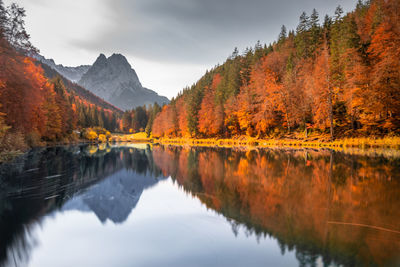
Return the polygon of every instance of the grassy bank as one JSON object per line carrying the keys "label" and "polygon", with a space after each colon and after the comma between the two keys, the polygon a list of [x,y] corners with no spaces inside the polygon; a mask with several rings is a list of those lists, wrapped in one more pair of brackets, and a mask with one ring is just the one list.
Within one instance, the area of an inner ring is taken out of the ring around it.
{"label": "grassy bank", "polygon": [[[391,153],[397,153],[400,149],[400,137],[370,138],[349,138],[339,139],[331,142],[323,139],[304,140],[298,139],[261,139],[246,137],[241,137],[229,139],[222,139],[214,138],[204,139],[182,138],[159,138],[147,137],[146,133],[137,133],[135,134],[112,134],[108,139],[103,141],[99,140],[73,139],[62,142],[54,142],[42,143],[41,146],[49,146],[75,144],[83,143],[98,144],[126,142],[131,143],[145,143],[180,146],[203,147],[252,148],[269,148],[274,147],[291,148],[324,148],[339,149],[346,148],[352,153],[357,154],[360,152],[356,149],[375,148],[383,151],[378,154],[387,153],[387,148],[391,149]],[[2,151],[0,149],[0,163],[11,160],[27,151],[30,147],[22,143],[16,148],[14,142],[10,142],[9,148]]]}
{"label": "grassy bank", "polygon": [[99,127],[83,129],[81,133],[76,131],[57,140],[44,140],[37,134],[24,134],[20,132],[8,132],[0,136],[0,163],[12,161],[17,157],[27,152],[33,148],[37,148],[61,146],[69,145],[88,144],[96,144],[108,142],[107,137],[112,135],[104,129]]}
{"label": "grassy bank", "polygon": [[376,139],[370,138],[349,138],[332,141],[312,140],[281,139],[260,139],[245,137],[234,139],[198,139],[176,138],[164,138],[152,140],[156,143],[171,145],[206,146],[229,147],[299,147],[322,148],[389,148],[400,149],[400,137],[388,137]]}
{"label": "grassy bank", "polygon": [[129,134],[112,134],[108,141],[111,142],[126,142],[145,143],[153,143],[154,141],[153,136],[147,137],[147,134],[143,132],[139,132],[141,133]]}
{"label": "grassy bank", "polygon": [[400,137],[383,137],[379,138],[367,137],[342,138],[333,141],[329,141],[329,137],[325,135],[315,135],[305,139],[295,135],[291,136],[281,137],[266,139],[255,138],[244,136],[226,139],[222,138],[162,138],[148,137],[146,133],[140,132],[142,133],[128,134],[112,134],[108,141],[113,142],[153,143],[157,144],[200,147],[298,147],[321,148],[385,148],[400,149]]}

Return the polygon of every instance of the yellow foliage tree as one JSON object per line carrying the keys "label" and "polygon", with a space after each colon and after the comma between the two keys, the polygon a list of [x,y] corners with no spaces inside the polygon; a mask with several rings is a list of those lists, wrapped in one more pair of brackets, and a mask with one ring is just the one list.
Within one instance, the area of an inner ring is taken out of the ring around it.
{"label": "yellow foliage tree", "polygon": [[98,140],[102,143],[106,143],[107,141],[106,135],[102,134],[101,134],[98,136]]}
{"label": "yellow foliage tree", "polygon": [[97,133],[92,130],[90,130],[87,134],[87,136],[86,136],[88,140],[93,141],[97,139],[98,137]]}

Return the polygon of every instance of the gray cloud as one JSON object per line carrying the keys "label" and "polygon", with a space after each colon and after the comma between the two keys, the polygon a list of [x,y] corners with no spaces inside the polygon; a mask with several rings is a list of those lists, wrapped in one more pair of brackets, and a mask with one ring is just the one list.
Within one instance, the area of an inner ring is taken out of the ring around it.
{"label": "gray cloud", "polygon": [[278,1],[264,0],[111,0],[105,0],[107,13],[102,14],[108,26],[97,30],[95,37],[90,40],[73,41],[73,45],[95,51],[101,49],[106,52],[121,51],[133,57],[162,62],[181,62],[197,64],[209,64],[209,62],[220,62],[236,47],[242,49],[247,46],[254,45],[257,40],[268,43],[275,40],[279,32],[280,27],[283,23],[290,29],[297,25],[299,15],[304,10],[309,14],[314,7],[319,11],[321,18],[327,13],[333,14],[335,7],[339,4],[349,11],[356,5],[354,0],[314,0],[296,1],[282,0]]}

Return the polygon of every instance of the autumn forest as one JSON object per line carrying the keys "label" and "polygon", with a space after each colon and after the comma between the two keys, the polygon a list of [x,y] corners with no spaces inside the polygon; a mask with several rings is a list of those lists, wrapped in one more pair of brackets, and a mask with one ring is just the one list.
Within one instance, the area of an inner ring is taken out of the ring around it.
{"label": "autumn forest", "polygon": [[35,60],[35,55],[40,51],[31,44],[24,22],[25,10],[14,3],[7,8],[0,0],[0,111],[0,137],[2,150],[10,150],[18,143],[21,147],[36,146],[44,142],[69,141],[88,137],[85,133],[89,127],[98,134],[146,132],[151,137],[229,138],[243,136],[262,138],[306,138],[310,136],[328,140],[340,138],[369,136],[378,137],[399,135],[400,124],[400,2],[395,0],[379,0],[363,1],[359,0],[354,11],[345,14],[339,5],[333,16],[320,17],[316,9],[309,14],[302,12],[296,30],[290,30],[283,26],[277,40],[269,45],[259,43],[241,53],[236,48],[226,61],[210,70],[194,85],[185,89],[166,106],[157,105],[138,107],[124,112],[101,99],[85,89],[58,75],[48,67]]}
{"label": "autumn forest", "polygon": [[315,8],[310,14],[302,13],[296,30],[289,30],[283,25],[277,41],[269,45],[257,44],[241,53],[236,48],[227,61],[209,71],[193,86],[184,90],[164,108],[153,124],[153,136],[202,137],[231,137],[244,135],[256,137],[278,137],[295,132],[306,138],[309,133],[325,134],[330,139],[346,137],[371,135],[379,136],[399,133],[400,125],[400,2],[395,0],[373,0],[371,1],[358,1],[355,11],[345,15],[341,7],[337,7],[333,17],[320,18]]}

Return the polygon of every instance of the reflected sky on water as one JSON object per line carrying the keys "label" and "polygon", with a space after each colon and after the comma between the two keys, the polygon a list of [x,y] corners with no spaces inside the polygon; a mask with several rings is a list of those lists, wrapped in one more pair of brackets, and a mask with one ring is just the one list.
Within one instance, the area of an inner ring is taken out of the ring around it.
{"label": "reflected sky on water", "polygon": [[245,266],[397,266],[400,262],[400,195],[399,159],[394,156],[353,155],[325,150],[277,150],[245,151],[226,149],[135,146],[122,145],[111,147],[72,146],[44,149],[30,152],[12,163],[0,165],[0,266]]}

